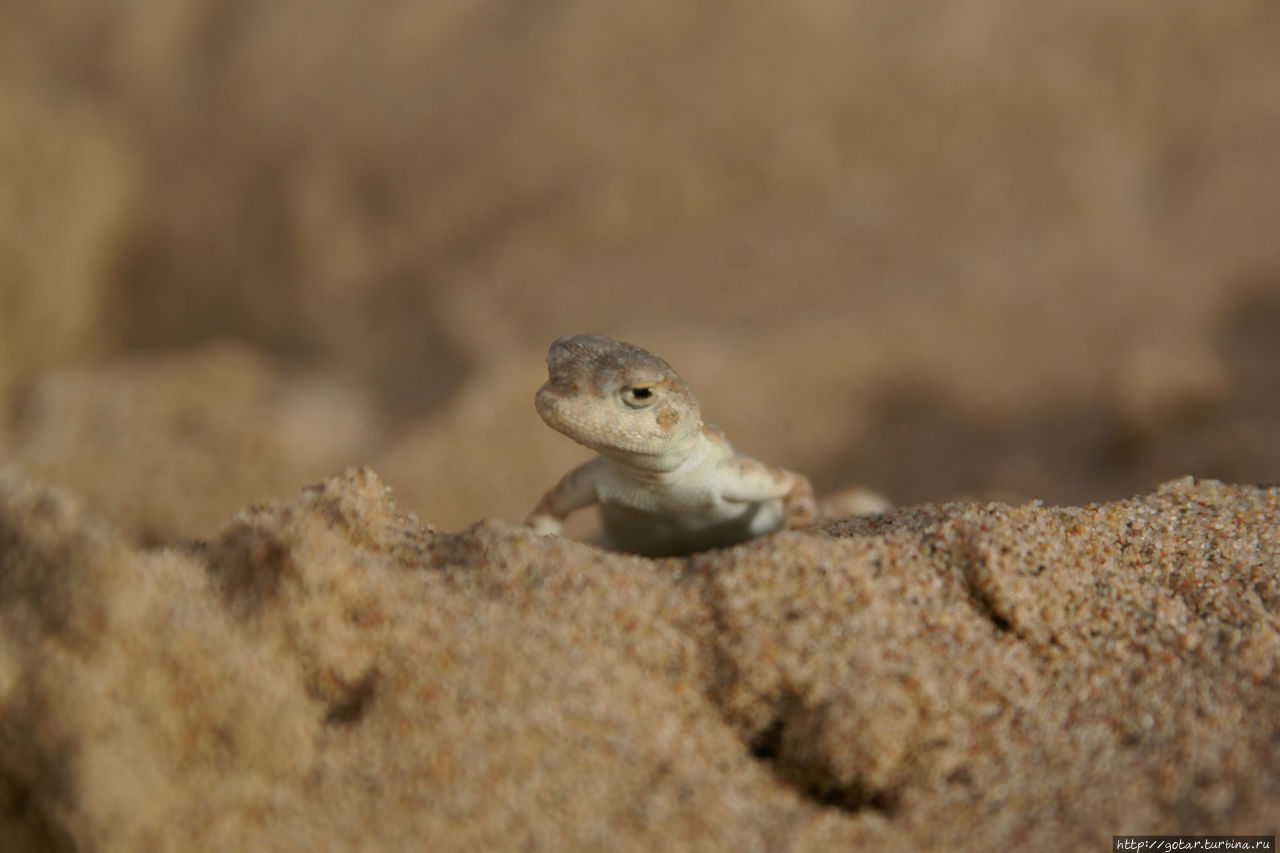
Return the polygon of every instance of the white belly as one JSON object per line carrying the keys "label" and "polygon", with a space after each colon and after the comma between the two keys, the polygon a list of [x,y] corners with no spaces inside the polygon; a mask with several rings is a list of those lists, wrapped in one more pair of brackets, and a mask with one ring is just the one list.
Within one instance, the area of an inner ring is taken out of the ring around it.
{"label": "white belly", "polygon": [[718,501],[704,512],[667,512],[638,509],[618,503],[602,502],[600,506],[607,544],[617,550],[650,556],[682,555],[711,548],[731,546],[780,528],[783,522],[782,500],[777,499],[754,503],[733,503]]}

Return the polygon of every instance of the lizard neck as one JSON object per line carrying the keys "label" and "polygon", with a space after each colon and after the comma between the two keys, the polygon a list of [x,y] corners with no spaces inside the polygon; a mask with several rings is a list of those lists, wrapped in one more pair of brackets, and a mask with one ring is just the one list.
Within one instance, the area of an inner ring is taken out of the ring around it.
{"label": "lizard neck", "polygon": [[700,464],[712,450],[712,445],[699,434],[666,447],[659,453],[640,453],[607,448],[598,448],[598,452],[628,474],[642,480],[658,482],[681,477],[684,473]]}

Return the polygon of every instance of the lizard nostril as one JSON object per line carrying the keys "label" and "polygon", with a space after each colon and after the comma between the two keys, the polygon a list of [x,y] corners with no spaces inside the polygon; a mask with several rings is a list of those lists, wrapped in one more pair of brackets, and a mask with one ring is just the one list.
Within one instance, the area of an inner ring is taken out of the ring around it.
{"label": "lizard nostril", "polygon": [[579,389],[577,383],[566,377],[553,377],[543,386],[543,390],[551,394],[562,397],[571,397],[577,394]]}

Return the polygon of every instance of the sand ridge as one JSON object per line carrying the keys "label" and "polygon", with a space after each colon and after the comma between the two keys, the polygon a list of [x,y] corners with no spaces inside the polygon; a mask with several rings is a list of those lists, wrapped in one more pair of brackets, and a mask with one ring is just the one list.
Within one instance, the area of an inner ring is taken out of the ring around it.
{"label": "sand ridge", "polygon": [[1077,507],[953,504],[910,507],[680,559],[644,560],[486,520],[461,533],[440,533],[403,511],[373,471],[354,468],[284,502],[254,504],[201,543],[141,550],[61,496],[8,478],[0,491],[0,716],[7,838],[38,850],[59,842],[67,849],[384,848],[430,838],[436,848],[807,849],[890,843],[897,849],[987,849],[1003,843],[1094,850],[1113,832],[1273,832],[1280,804],[1276,722],[1280,713],[1280,490],[1183,479],[1123,502]]}

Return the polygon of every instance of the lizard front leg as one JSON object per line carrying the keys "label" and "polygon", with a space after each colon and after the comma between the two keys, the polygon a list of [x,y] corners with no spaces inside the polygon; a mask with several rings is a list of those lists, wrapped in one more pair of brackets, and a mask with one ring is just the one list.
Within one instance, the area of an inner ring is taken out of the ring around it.
{"label": "lizard front leg", "polygon": [[782,500],[784,513],[782,525],[786,528],[798,528],[809,524],[817,519],[817,508],[811,483],[804,475],[784,469],[774,467],[747,457],[734,457],[722,463],[723,497],[732,500],[745,501]]}
{"label": "lizard front leg", "polygon": [[525,521],[525,525],[540,535],[559,534],[563,528],[563,523],[569,514],[577,509],[591,505],[597,501],[596,473],[599,461],[598,457],[577,467],[564,476],[557,485],[545,493]]}
{"label": "lizard front leg", "polygon": [[784,528],[791,529],[806,526],[816,521],[818,517],[818,510],[813,488],[809,479],[805,475],[783,469],[783,473],[791,477],[791,488],[783,498],[784,516]]}

